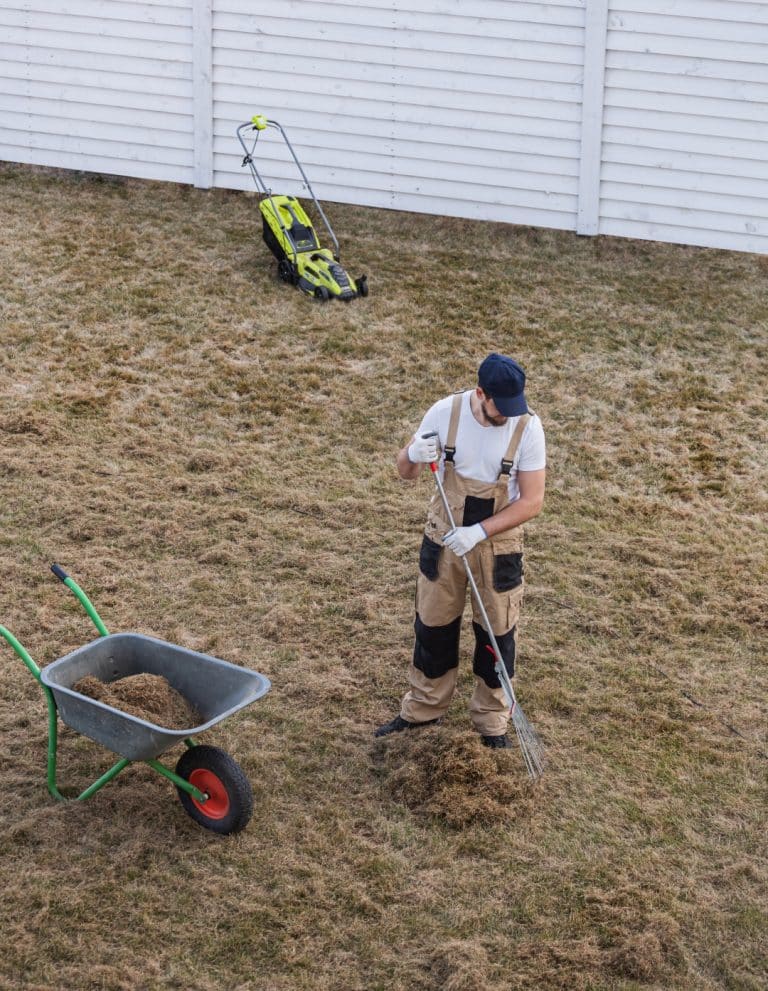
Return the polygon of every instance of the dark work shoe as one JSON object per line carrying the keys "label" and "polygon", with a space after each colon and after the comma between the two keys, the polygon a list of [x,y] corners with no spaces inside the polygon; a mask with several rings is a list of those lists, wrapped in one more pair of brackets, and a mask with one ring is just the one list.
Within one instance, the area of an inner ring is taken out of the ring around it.
{"label": "dark work shoe", "polygon": [[413,729],[442,722],[441,718],[420,722],[411,722],[403,719],[399,714],[389,722],[377,728],[374,732],[374,737],[381,737],[402,731],[408,729]]}
{"label": "dark work shoe", "polygon": [[494,736],[484,735],[481,738],[484,745],[494,749],[506,749],[511,748],[511,744],[506,734]]}

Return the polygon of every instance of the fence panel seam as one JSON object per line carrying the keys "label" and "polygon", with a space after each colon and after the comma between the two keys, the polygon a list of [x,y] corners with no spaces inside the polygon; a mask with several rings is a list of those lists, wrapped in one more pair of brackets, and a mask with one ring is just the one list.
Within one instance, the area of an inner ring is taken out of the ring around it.
{"label": "fence panel seam", "polygon": [[192,0],[192,68],[193,90],[193,171],[195,187],[207,189],[213,186],[213,103],[212,80],[213,40],[213,0]]}
{"label": "fence panel seam", "polygon": [[607,40],[608,6],[609,0],[588,0],[585,10],[585,30],[582,110],[577,219],[576,232],[581,235],[595,235],[599,232],[600,210],[600,187],[602,160],[602,139],[605,71]]}

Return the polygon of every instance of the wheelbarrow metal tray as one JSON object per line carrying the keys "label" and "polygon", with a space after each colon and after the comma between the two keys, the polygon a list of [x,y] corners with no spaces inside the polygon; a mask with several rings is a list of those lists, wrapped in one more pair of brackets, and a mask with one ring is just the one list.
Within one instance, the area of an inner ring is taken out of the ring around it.
{"label": "wheelbarrow metal tray", "polygon": [[[41,671],[41,680],[53,693],[61,719],[68,726],[129,760],[150,760],[188,737],[202,732],[266,694],[271,685],[265,676],[237,665],[142,634],[126,632],[104,636],[77,649],[50,664]],[[82,678],[91,675],[106,683],[141,673],[160,675],[193,705],[204,719],[199,725],[183,729],[170,729],[136,717],[74,691],[72,686]]]}

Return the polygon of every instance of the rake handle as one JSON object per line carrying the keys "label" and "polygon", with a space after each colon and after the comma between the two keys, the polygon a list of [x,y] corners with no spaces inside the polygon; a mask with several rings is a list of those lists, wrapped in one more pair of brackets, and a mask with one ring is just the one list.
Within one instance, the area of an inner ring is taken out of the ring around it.
{"label": "rake handle", "polygon": [[[461,557],[470,586],[491,642],[495,659],[495,669],[511,712],[516,707],[516,697],[488,616],[466,556]],[[456,529],[455,521],[441,480],[438,473],[438,467],[436,462],[430,462],[429,466],[435,480],[449,522],[452,529]],[[424,438],[433,435],[425,433]]]}

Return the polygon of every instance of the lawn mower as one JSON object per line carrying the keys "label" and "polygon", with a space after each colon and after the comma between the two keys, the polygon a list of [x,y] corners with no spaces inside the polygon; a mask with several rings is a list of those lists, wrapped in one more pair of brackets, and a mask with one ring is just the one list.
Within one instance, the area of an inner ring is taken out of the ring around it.
{"label": "lawn mower", "polygon": [[[260,114],[237,127],[237,135],[245,153],[242,164],[249,167],[258,191],[262,196],[259,206],[262,218],[264,240],[278,262],[278,277],[281,281],[295,285],[304,293],[322,301],[335,298],[348,302],[356,297],[368,295],[367,277],[363,275],[355,279],[351,278],[339,262],[339,244],[293,148],[280,124]],[[275,194],[267,187],[255,165],[253,157],[259,135],[268,128],[277,129],[284,140],[333,243],[333,250],[322,246],[310,219],[297,198],[291,195]],[[255,132],[250,149],[243,132]]]}

